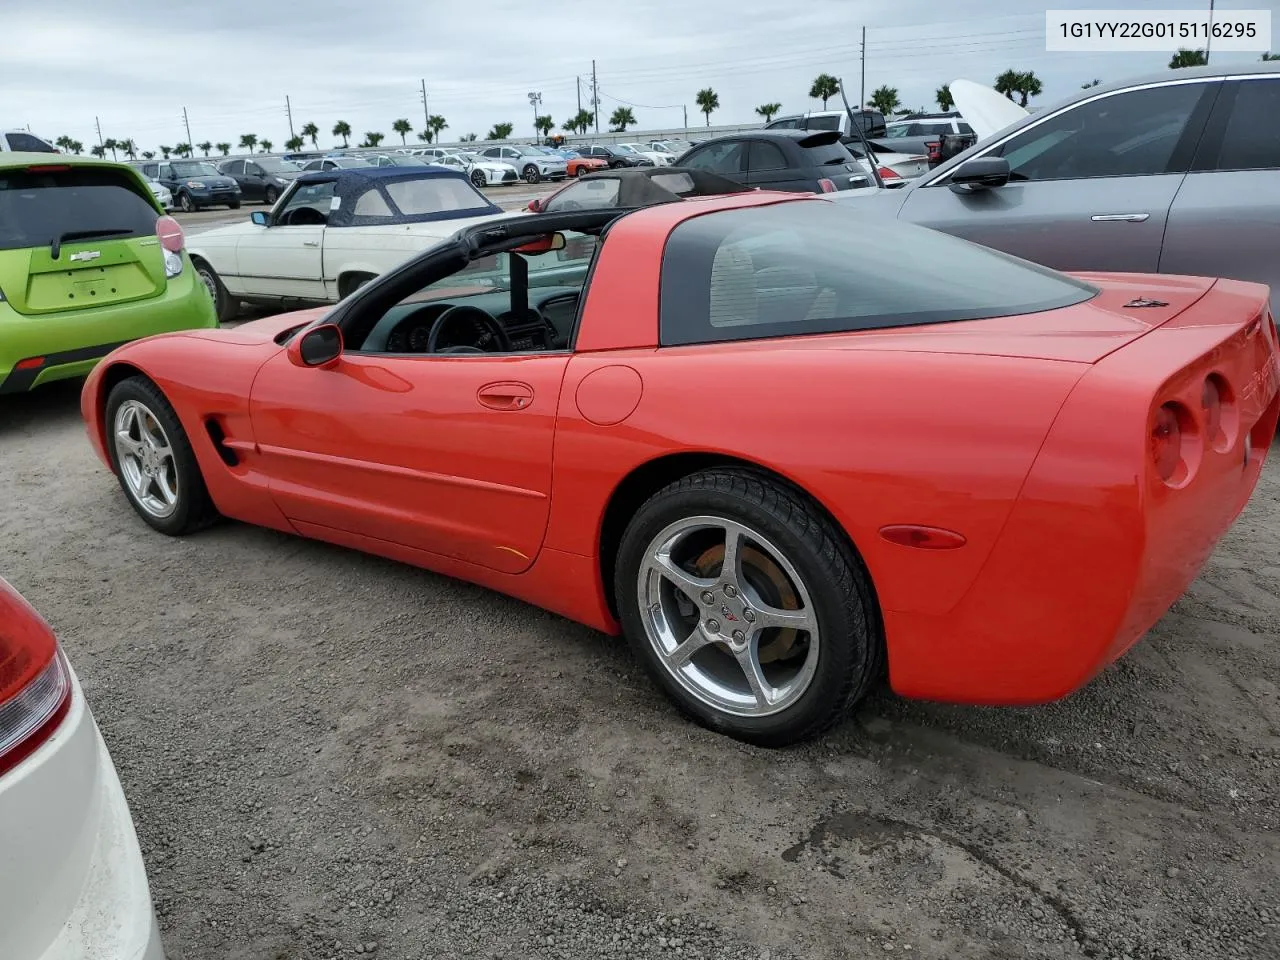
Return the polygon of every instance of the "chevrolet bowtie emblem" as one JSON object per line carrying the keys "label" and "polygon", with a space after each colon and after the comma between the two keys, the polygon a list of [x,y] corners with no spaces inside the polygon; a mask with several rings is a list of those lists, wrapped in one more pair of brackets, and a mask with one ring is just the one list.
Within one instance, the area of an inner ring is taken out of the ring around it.
{"label": "chevrolet bowtie emblem", "polygon": [[90,261],[100,258],[101,254],[100,251],[82,251],[71,255],[69,258],[70,261]]}

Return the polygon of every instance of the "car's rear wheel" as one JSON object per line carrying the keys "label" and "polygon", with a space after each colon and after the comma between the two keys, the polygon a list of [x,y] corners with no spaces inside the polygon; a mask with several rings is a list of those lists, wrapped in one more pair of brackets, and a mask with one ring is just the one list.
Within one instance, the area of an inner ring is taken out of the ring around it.
{"label": "car's rear wheel", "polygon": [[538,168],[533,164],[528,164],[523,170],[523,175],[526,182],[530,184],[537,184],[541,178]]}
{"label": "car's rear wheel", "polygon": [[189,213],[196,211],[196,206],[191,196],[184,191],[180,193],[178,198],[180,210]]}
{"label": "car's rear wheel", "polygon": [[238,315],[240,304],[238,300],[230,295],[214,270],[207,262],[197,258],[193,258],[193,265],[200,280],[206,288],[214,302],[216,315],[219,323],[225,323],[234,319]]}
{"label": "car's rear wheel", "polygon": [[635,514],[620,544],[614,587],[622,625],[632,649],[667,695],[688,715],[708,727],[760,746],[784,746],[816,737],[838,721],[864,695],[881,670],[883,639],[869,578],[843,532],[803,494],[761,473],[726,467],[692,474],[655,493]]}
{"label": "car's rear wheel", "polygon": [[204,482],[188,438],[173,408],[155,384],[144,377],[134,376],[117,383],[108,396],[105,415],[107,446],[113,468],[129,501],[141,518],[157,531],[174,536],[189,533],[207,526],[218,517]]}
{"label": "car's rear wheel", "polygon": [[235,200],[228,203],[228,208],[234,210],[239,209],[241,205],[241,201]]}

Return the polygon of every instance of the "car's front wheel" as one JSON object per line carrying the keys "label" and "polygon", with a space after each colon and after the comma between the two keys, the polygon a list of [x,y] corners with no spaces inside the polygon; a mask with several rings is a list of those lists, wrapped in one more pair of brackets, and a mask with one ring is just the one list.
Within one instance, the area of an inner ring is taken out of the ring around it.
{"label": "car's front wheel", "polygon": [[472,171],[470,175],[471,181],[476,188],[484,188],[487,184],[487,178],[483,171],[478,169]]}
{"label": "car's front wheel", "polygon": [[180,209],[184,212],[191,213],[197,209],[193,199],[186,191],[180,193],[178,199]]}
{"label": "car's front wheel", "polygon": [[153,528],[168,535],[181,535],[203,528],[216,520],[217,514],[204,482],[188,438],[173,408],[155,384],[145,377],[134,376],[117,383],[108,396],[105,415],[107,446],[114,471],[129,501],[141,518]]}
{"label": "car's front wheel", "polygon": [[528,164],[523,170],[523,176],[526,182],[530,184],[536,184],[540,182],[541,177],[538,168],[533,164]]}
{"label": "car's front wheel", "polygon": [[681,710],[705,726],[760,746],[783,746],[814,738],[842,718],[877,678],[882,665],[882,632],[868,575],[842,531],[803,494],[769,476],[749,470],[724,468],[689,475],[657,492],[634,514],[620,545],[614,585],[622,625],[632,649],[660,686]]}
{"label": "car's front wheel", "polygon": [[586,175],[590,171],[585,165],[581,165],[576,168],[575,176],[580,178]]}
{"label": "car's front wheel", "polygon": [[228,208],[234,210],[240,208],[241,204],[241,200],[233,200],[228,203]]}

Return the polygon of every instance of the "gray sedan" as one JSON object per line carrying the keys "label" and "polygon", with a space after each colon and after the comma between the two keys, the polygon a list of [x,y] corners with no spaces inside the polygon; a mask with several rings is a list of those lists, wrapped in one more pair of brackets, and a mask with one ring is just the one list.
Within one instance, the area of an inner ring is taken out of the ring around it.
{"label": "gray sedan", "polygon": [[1190,68],[1090,89],[995,133],[909,186],[867,199],[866,211],[890,209],[895,217],[943,231],[1061,270],[1103,270],[1219,276],[1264,283],[1280,291],[1280,64],[1263,62],[1226,67]]}

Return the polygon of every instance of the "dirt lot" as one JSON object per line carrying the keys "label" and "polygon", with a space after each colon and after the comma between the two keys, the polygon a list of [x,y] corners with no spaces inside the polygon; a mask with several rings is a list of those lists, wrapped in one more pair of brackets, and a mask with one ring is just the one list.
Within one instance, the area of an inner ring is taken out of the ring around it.
{"label": "dirt lot", "polygon": [[1254,501],[1190,592],[1130,656],[1070,701],[1034,710],[979,710],[906,703],[882,694],[821,744],[779,753],[748,748],[683,723],[654,692],[619,644],[524,605],[460,583],[324,545],[231,524],[182,541],[155,535],[138,520],[84,441],[72,385],[0,402],[0,569],[58,629],[89,696],[133,806],[171,958],[294,960],[362,955],[399,958],[859,958],[888,955],[957,960],[1094,956],[1207,960],[1280,957],[1280,463],[1272,460]]}

